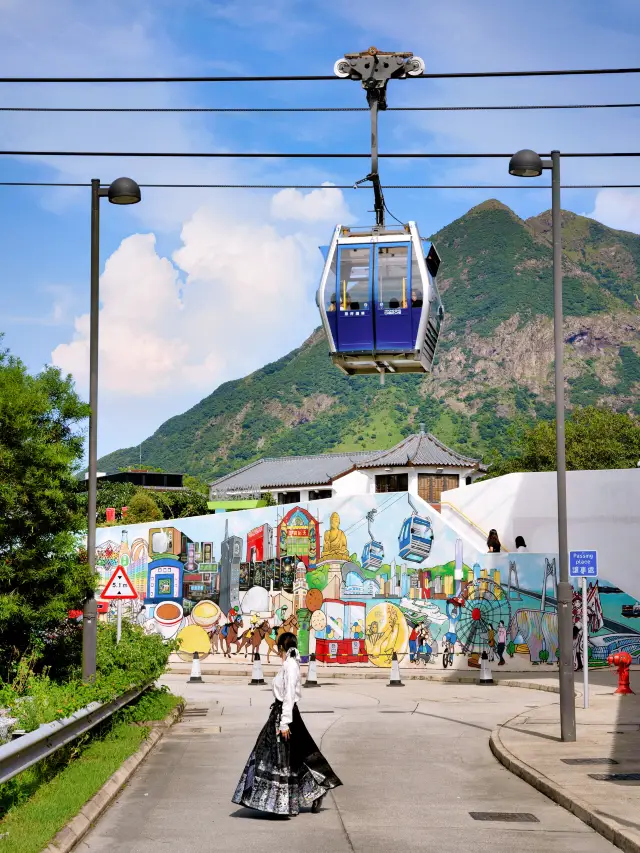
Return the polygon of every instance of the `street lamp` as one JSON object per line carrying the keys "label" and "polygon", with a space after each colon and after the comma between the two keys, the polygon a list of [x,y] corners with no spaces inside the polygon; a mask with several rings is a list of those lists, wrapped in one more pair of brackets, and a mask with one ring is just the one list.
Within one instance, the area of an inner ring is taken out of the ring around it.
{"label": "street lamp", "polygon": [[[141,201],[141,191],[139,185],[130,178],[122,177],[113,181],[109,187],[102,187],[99,179],[91,179],[91,249],[90,288],[90,382],[89,397],[90,409],[88,463],[88,524],[87,547],[88,559],[91,570],[95,572],[96,546],[97,468],[98,379],[99,299],[99,206],[101,198],[107,197],[110,203],[122,205],[133,204]],[[85,613],[87,617],[83,634],[83,678],[86,682],[95,676],[96,666],[96,648],[95,603],[92,596],[85,603]]]}
{"label": "street lamp", "polygon": [[546,168],[552,172],[552,225],[554,314],[556,446],[559,564],[559,579],[557,595],[557,612],[560,655],[559,670],[561,740],[569,742],[576,741],[573,654],[572,591],[569,578],[566,481],[564,378],[563,363],[564,348],[563,331],[561,218],[560,199],[560,151],[551,151],[551,160],[544,160],[534,151],[525,148],[513,155],[509,164],[509,174],[521,177],[539,177]]}

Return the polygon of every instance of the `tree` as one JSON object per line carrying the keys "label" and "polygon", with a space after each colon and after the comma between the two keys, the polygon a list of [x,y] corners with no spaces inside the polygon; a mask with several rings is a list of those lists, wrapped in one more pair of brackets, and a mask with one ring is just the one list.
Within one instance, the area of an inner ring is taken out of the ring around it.
{"label": "tree", "polygon": [[183,483],[184,487],[190,490],[201,494],[208,499],[209,492],[209,488],[207,483],[199,478],[191,475],[186,474],[183,478]]}
{"label": "tree", "polygon": [[153,496],[162,514],[160,518],[182,518],[192,516],[204,515],[208,513],[208,498],[200,492],[189,489],[183,491],[156,491]]}
{"label": "tree", "polygon": [[[640,424],[633,417],[602,408],[586,407],[575,409],[566,421],[566,457],[568,470],[586,470],[628,468],[635,467],[640,458]],[[487,478],[515,472],[556,471],[556,452],[555,421],[540,421],[533,425],[522,427],[515,441],[515,455],[492,462]]]}
{"label": "tree", "polygon": [[130,500],[126,517],[126,524],[132,524],[158,520],[163,519],[163,514],[158,505],[150,493],[139,487]]}
{"label": "tree", "polygon": [[81,608],[83,600],[94,585],[86,557],[82,559],[78,550],[78,532],[86,528],[75,476],[83,455],[83,438],[79,426],[88,415],[88,408],[75,393],[70,377],[63,377],[58,369],[49,367],[32,377],[22,362],[5,351],[0,351],[0,658],[7,667],[30,647],[47,637],[49,653],[56,644],[57,631],[66,620],[69,609]]}

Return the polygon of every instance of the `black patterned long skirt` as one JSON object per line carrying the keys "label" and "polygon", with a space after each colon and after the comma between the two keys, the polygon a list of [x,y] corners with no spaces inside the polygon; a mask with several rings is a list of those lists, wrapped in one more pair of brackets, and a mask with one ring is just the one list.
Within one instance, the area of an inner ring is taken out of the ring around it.
{"label": "black patterned long skirt", "polygon": [[329,790],[342,784],[318,748],[303,722],[298,707],[294,705],[289,739],[285,740],[278,736],[282,706],[277,700],[272,706],[268,721],[260,733],[243,771],[232,799],[235,804],[279,815],[298,815],[301,806],[309,806]]}

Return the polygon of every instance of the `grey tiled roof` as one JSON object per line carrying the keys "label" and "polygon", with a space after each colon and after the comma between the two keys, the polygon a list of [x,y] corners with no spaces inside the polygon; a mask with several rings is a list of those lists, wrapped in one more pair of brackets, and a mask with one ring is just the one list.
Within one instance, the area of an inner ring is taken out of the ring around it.
{"label": "grey tiled roof", "polygon": [[408,437],[394,447],[387,451],[380,451],[369,463],[367,467],[384,467],[414,465],[421,465],[469,467],[479,465],[479,460],[470,457],[464,456],[449,448],[430,433],[419,433]]}
{"label": "grey tiled roof", "polygon": [[261,459],[223,477],[210,484],[212,491],[219,494],[256,491],[263,489],[299,486],[328,486],[334,478],[355,468],[387,467],[413,465],[471,467],[480,466],[479,460],[461,455],[447,447],[431,434],[420,433],[410,436],[389,450],[325,454],[310,456],[291,456]]}
{"label": "grey tiled roof", "polygon": [[293,486],[329,485],[334,477],[364,463],[376,455],[381,451],[362,451],[347,453],[323,454],[312,456],[291,456],[261,459],[217,480],[210,484],[214,492],[245,491]]}

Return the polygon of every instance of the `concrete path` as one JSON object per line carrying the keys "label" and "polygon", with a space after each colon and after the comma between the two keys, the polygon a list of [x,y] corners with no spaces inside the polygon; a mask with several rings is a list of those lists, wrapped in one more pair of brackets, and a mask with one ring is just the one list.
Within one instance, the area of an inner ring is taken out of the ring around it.
{"label": "concrete path", "polygon": [[[575,743],[561,743],[558,706],[548,705],[526,711],[495,731],[492,736],[492,748],[497,757],[510,769],[580,817],[624,850],[640,853],[640,695],[614,696],[615,677],[611,675],[609,687],[596,686],[591,692],[589,708],[576,707],[577,739]],[[631,774],[631,778],[614,778]]]}
{"label": "concrete path", "polygon": [[[301,851],[308,853],[387,853],[391,850],[448,853],[516,850],[520,853],[601,853],[615,848],[577,818],[501,767],[488,748],[488,738],[495,726],[520,713],[557,702],[557,695],[532,690],[412,681],[396,690],[379,681],[335,680],[303,694],[301,709],[310,730],[345,785],[328,797],[320,814],[303,813],[295,819],[275,819],[234,806],[229,800],[273,698],[268,687],[249,687],[246,678],[225,678],[199,685],[187,685],[185,675],[166,676],[171,689],[184,695],[191,708],[203,709],[203,716],[188,716],[166,735],[116,801],[77,848],[85,853],[157,853],[162,850],[197,853],[223,849]],[[495,819],[505,812],[534,815],[538,822],[506,822]],[[491,821],[474,821],[469,812],[493,812]]]}

